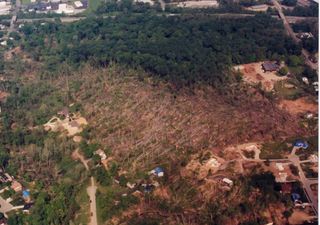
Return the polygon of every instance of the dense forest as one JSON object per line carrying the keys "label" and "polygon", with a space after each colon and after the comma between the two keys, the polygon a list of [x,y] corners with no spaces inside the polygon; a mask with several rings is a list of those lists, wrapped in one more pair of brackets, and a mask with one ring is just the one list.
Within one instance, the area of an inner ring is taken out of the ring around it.
{"label": "dense forest", "polygon": [[294,44],[292,40],[285,36],[280,22],[265,15],[258,15],[253,18],[233,19],[219,19],[208,16],[162,16],[146,14],[140,16],[130,14],[111,18],[91,18],[69,25],[49,24],[36,26],[32,25],[27,25],[22,28],[24,36],[22,47],[32,55],[34,59],[44,62],[46,71],[54,71],[63,61],[76,67],[82,63],[88,61],[100,66],[107,65],[111,60],[134,67],[141,67],[151,73],[177,83],[193,83],[200,80],[218,86],[222,83],[226,82],[228,78],[225,73],[232,64],[246,63],[269,58],[277,59],[285,55],[300,55],[301,47]]}

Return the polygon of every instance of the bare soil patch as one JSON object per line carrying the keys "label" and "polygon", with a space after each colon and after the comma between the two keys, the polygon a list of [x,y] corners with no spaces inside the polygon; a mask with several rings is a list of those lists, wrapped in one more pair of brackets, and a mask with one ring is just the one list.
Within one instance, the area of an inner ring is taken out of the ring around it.
{"label": "bare soil patch", "polygon": [[269,91],[273,90],[275,83],[280,80],[285,80],[288,78],[285,76],[281,77],[276,75],[276,72],[264,72],[262,68],[262,62],[256,62],[258,63],[254,63],[239,65],[234,67],[235,71],[239,70],[242,73],[244,81],[252,84],[256,84],[261,83],[262,87],[266,90]]}
{"label": "bare soil patch", "polygon": [[314,113],[318,113],[318,105],[313,101],[312,101],[306,97],[305,97],[294,100],[281,100],[279,104],[279,107],[287,111],[291,114],[294,115],[302,114],[309,112]]}

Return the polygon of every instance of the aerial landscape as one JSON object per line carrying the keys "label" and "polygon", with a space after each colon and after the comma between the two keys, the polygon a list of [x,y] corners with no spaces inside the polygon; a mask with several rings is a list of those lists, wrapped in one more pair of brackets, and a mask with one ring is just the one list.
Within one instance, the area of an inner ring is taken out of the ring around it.
{"label": "aerial landscape", "polygon": [[0,0],[0,225],[221,225],[318,225],[318,92],[319,6],[316,0]]}

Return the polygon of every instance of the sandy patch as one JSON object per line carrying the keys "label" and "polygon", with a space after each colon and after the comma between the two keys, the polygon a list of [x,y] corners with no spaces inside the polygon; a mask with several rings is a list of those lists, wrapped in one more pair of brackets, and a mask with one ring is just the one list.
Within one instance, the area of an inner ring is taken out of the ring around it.
{"label": "sandy patch", "polygon": [[318,105],[314,102],[311,101],[304,97],[296,100],[283,100],[279,103],[279,107],[287,111],[291,114],[296,115],[301,113],[305,113],[309,112],[314,113],[318,113]]}
{"label": "sandy patch", "polygon": [[63,120],[55,116],[53,117],[45,124],[44,125],[45,130],[48,131],[50,130],[54,132],[63,131],[67,131],[67,135],[70,136],[74,136],[74,135],[79,133],[82,132],[84,126],[85,126],[88,124],[85,118],[82,117],[78,115],[79,116],[75,116],[72,118],[66,118]]}
{"label": "sandy patch", "polygon": [[275,83],[280,80],[285,80],[288,78],[285,76],[281,77],[276,75],[276,72],[264,72],[262,68],[262,62],[257,62],[259,63],[254,63],[239,65],[234,67],[234,70],[239,71],[242,73],[244,81],[252,84],[256,84],[261,83],[263,88],[268,91],[269,91],[273,90],[274,86]]}

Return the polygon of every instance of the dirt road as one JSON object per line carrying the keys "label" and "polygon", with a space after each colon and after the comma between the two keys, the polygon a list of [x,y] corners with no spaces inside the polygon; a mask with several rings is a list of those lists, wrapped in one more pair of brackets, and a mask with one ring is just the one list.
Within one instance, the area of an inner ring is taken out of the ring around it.
{"label": "dirt road", "polygon": [[72,153],[72,157],[75,159],[76,159],[80,160],[85,167],[87,171],[89,171],[89,167],[87,163],[88,161],[89,160],[85,160],[83,154],[82,156],[79,152],[79,149],[77,149]]}
{"label": "dirt road", "polygon": [[[282,8],[278,1],[276,0],[272,0],[273,4],[277,10],[279,15],[283,22],[285,29],[290,37],[298,44],[300,41],[296,36],[293,31],[289,23],[282,10]],[[318,66],[317,63],[312,63],[309,59],[309,57],[312,55],[304,49],[302,49],[302,53],[305,59],[305,63],[311,67],[312,69],[317,70],[318,70]]]}
{"label": "dirt road", "polygon": [[90,185],[87,189],[87,192],[89,196],[90,200],[90,221],[89,225],[98,225],[97,220],[96,203],[96,193],[97,187],[95,185],[94,179],[95,178],[91,177],[91,187]]}

